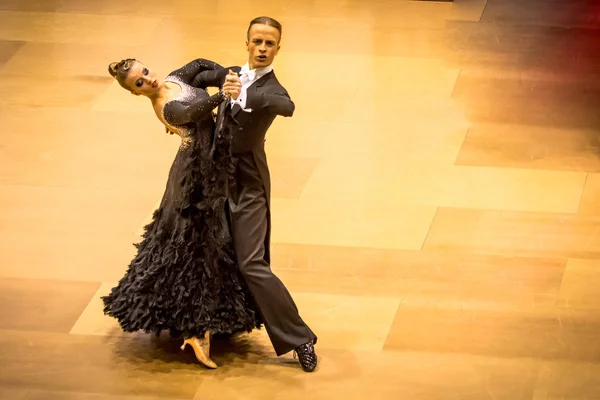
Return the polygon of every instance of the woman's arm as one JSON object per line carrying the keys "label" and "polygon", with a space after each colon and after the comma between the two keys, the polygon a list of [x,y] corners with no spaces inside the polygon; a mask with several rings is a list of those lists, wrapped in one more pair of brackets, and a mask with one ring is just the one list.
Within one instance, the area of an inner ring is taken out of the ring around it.
{"label": "woman's arm", "polygon": [[218,93],[213,95],[206,99],[203,99],[186,104],[183,103],[177,100],[170,101],[165,104],[163,110],[163,114],[166,121],[173,126],[189,124],[194,122],[198,119],[209,113],[228,97],[221,91]]}
{"label": "woman's arm", "polygon": [[202,72],[196,75],[190,84],[192,86],[200,88],[205,89],[209,87],[213,87],[222,88],[230,68],[218,68],[220,69],[202,71]]}
{"label": "woman's arm", "polygon": [[205,59],[199,58],[194,60],[180,68],[174,71],[170,74],[175,76],[187,84],[191,84],[194,80],[198,74],[205,72],[210,72],[217,71],[223,69],[223,67],[215,62]]}

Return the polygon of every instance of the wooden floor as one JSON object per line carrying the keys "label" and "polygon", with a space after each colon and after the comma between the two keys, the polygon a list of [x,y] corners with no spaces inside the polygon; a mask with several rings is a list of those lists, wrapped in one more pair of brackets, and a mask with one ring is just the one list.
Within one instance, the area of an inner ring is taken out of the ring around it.
{"label": "wooden floor", "polygon": [[[600,398],[600,295],[600,7],[590,0],[456,0],[452,3],[391,0],[264,1],[248,0],[1,0],[0,9],[0,398],[10,400],[184,400],[235,399],[572,400]],[[180,342],[139,334],[123,335],[113,320],[103,316],[100,298],[119,280],[134,252],[133,244],[161,196],[169,167],[178,146],[176,137],[165,134],[146,100],[128,94],[106,73],[109,62],[136,56],[164,75],[197,57],[208,58],[229,66],[246,62],[245,31],[250,19],[267,13],[284,23],[283,46],[274,66],[297,105],[295,117],[276,121],[266,139],[273,178],[274,270],[291,290],[304,317],[319,336],[320,369],[314,374],[303,374],[290,354],[277,359],[263,331],[228,342],[216,342],[217,371],[201,369],[191,353],[179,351]]]}

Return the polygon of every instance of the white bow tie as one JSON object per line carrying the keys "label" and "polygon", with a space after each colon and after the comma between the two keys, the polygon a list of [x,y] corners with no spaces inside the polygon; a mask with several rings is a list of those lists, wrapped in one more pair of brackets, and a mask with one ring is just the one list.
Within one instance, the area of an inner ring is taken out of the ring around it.
{"label": "white bow tie", "polygon": [[244,78],[248,81],[254,81],[256,77],[256,70],[252,70],[242,69],[240,72],[240,78]]}

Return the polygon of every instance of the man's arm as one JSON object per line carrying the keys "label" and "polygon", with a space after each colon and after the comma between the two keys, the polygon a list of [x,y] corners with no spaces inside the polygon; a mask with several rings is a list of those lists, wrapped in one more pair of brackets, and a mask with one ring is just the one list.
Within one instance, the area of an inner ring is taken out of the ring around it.
{"label": "man's arm", "polygon": [[209,87],[216,87],[221,89],[228,73],[230,68],[219,68],[221,69],[203,71],[197,74],[189,85],[200,88],[205,89]]}
{"label": "man's arm", "polygon": [[271,93],[259,93],[255,91],[249,91],[246,101],[246,107],[255,110],[263,109],[284,117],[291,117],[295,110],[295,105],[286,91]]}

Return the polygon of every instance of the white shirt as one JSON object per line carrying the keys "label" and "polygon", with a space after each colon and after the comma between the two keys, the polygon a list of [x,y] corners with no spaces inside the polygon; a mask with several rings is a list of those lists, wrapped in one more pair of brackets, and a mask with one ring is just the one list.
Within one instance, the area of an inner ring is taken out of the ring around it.
{"label": "white shirt", "polygon": [[237,100],[231,99],[231,105],[239,104],[242,109],[247,112],[251,112],[253,110],[246,108],[247,90],[252,84],[265,75],[273,70],[273,66],[271,65],[261,68],[257,68],[250,70],[247,62],[241,69],[239,73],[242,86],[240,93]]}

